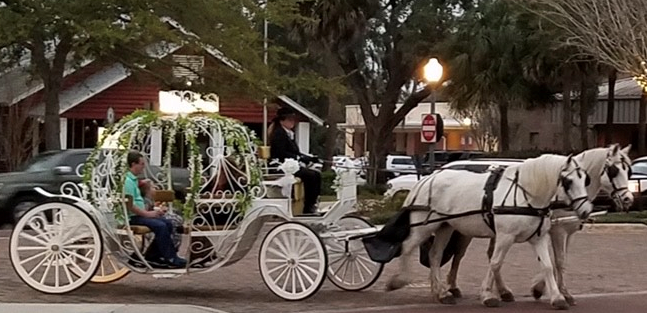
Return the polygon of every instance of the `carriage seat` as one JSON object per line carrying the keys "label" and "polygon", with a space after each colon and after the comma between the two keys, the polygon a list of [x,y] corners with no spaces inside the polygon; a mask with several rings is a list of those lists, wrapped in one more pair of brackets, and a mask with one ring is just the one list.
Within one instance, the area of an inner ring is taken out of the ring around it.
{"label": "carriage seat", "polygon": [[[305,189],[302,180],[296,176],[296,181],[293,185],[291,199],[291,203],[293,216],[303,215],[304,203]],[[281,187],[277,186],[266,185],[266,198],[274,199],[281,198],[285,198],[281,191]],[[279,179],[284,176],[281,174],[267,174],[263,176],[263,181],[274,181]]]}

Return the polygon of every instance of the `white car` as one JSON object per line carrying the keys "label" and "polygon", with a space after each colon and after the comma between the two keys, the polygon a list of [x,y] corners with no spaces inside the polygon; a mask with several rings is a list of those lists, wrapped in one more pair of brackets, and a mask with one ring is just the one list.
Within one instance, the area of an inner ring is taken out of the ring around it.
{"label": "white car", "polygon": [[[521,159],[499,159],[479,158],[481,159],[463,160],[456,161],[442,165],[441,169],[466,170],[474,172],[482,173],[495,166],[501,166],[505,167],[525,161]],[[387,181],[387,190],[384,195],[385,197],[390,198],[397,194],[402,194],[404,195],[408,193],[418,181],[418,177],[417,174],[406,174]],[[437,169],[434,173],[438,171]]]}
{"label": "white car", "polygon": [[397,177],[401,175],[411,174],[412,173],[416,173],[416,169],[415,164],[411,156],[403,155],[388,155],[386,162],[386,170],[393,176]]}

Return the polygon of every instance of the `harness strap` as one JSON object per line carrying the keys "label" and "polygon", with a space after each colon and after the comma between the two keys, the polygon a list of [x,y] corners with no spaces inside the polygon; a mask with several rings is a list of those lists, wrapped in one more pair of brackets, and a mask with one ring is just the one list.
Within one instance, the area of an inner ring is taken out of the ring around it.
{"label": "harness strap", "polygon": [[538,209],[534,208],[526,207],[518,207],[502,206],[493,209],[494,214],[505,215],[520,215],[541,217],[540,222],[537,228],[526,240],[527,241],[531,239],[534,235],[541,236],[541,229],[544,223],[545,218],[549,215],[551,209],[550,207]]}

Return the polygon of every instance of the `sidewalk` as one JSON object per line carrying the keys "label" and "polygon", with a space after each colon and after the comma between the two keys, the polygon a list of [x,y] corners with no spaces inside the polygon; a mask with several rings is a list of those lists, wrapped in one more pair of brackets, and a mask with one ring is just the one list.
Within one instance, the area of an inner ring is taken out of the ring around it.
{"label": "sidewalk", "polygon": [[50,313],[179,313],[226,313],[228,312],[205,307],[190,305],[151,304],[59,304],[31,303],[0,303],[0,312],[5,313],[41,313],[45,312]]}

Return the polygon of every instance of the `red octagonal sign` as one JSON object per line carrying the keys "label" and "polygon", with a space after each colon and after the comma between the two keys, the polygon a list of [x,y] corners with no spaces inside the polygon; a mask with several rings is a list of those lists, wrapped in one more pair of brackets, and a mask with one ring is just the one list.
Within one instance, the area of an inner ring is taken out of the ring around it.
{"label": "red octagonal sign", "polygon": [[424,143],[436,143],[436,135],[437,134],[436,127],[437,123],[436,118],[436,114],[424,114],[422,118],[421,133],[421,141]]}

